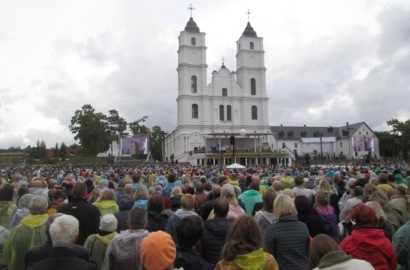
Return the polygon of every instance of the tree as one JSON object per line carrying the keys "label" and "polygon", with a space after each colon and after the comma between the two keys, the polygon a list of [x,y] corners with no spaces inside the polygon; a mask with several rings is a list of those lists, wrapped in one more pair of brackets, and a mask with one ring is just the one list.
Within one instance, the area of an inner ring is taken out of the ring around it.
{"label": "tree", "polygon": [[374,132],[379,141],[380,155],[380,156],[387,157],[393,157],[397,156],[397,153],[395,153],[395,139],[393,135],[388,131],[384,131],[382,132]]}
{"label": "tree", "polygon": [[94,108],[91,105],[87,104],[82,106],[81,110],[77,110],[71,120],[71,124],[69,127],[70,131],[75,135],[74,139],[79,140],[82,147],[85,155],[94,155],[100,152],[103,152],[108,150],[111,137],[109,130],[107,116],[101,113],[96,113]]}
{"label": "tree", "polygon": [[62,142],[60,148],[59,156],[63,162],[64,160],[65,162],[65,160],[67,157],[67,147],[64,142]]}
{"label": "tree", "polygon": [[410,120],[408,120],[404,122],[402,122],[396,119],[392,119],[392,120],[387,121],[387,124],[393,128],[391,131],[392,134],[395,139],[395,149],[397,149],[397,153],[399,153],[399,149],[403,150],[402,151],[402,156],[404,159],[408,159],[408,152],[410,145]]}
{"label": "tree", "polygon": [[107,117],[108,125],[109,130],[112,135],[117,135],[115,134],[123,135],[127,135],[127,133],[125,132],[127,128],[127,122],[123,119],[125,118],[120,117],[118,111],[114,110],[110,110],[109,112],[109,116]]}
{"label": "tree", "polygon": [[38,140],[35,147],[32,147],[30,150],[29,156],[30,158],[39,159],[43,159],[47,157],[47,151],[45,143],[43,140],[41,142]]}
{"label": "tree", "polygon": [[133,134],[133,135],[137,135],[148,134],[149,130],[149,128],[143,124],[147,120],[148,116],[143,116],[142,118],[132,122],[128,123],[128,125]]}
{"label": "tree", "polygon": [[53,156],[56,158],[60,157],[59,156],[59,152],[60,154],[59,150],[58,143],[56,143],[55,148],[53,150]]}
{"label": "tree", "polygon": [[149,148],[151,152],[152,156],[154,160],[161,160],[162,162],[162,152],[163,148],[164,132],[162,131],[160,126],[153,126],[150,135]]}

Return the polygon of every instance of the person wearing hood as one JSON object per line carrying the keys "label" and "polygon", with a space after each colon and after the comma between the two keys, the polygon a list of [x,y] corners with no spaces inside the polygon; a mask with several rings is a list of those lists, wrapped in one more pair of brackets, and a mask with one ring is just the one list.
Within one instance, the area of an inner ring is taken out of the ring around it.
{"label": "person wearing hood", "polygon": [[174,212],[181,208],[181,199],[183,195],[182,188],[177,186],[172,189],[172,190],[170,198],[171,202],[171,210]]}
{"label": "person wearing hood", "polygon": [[355,221],[351,235],[347,236],[343,240],[339,245],[341,249],[354,258],[368,261],[376,270],[387,269],[393,270],[396,269],[397,264],[395,251],[389,239],[385,237],[384,232],[380,229],[375,211],[367,205],[361,204],[352,209],[349,213],[348,218]]}
{"label": "person wearing hood", "polygon": [[115,213],[114,214],[118,222],[117,230],[118,234],[120,231],[127,230],[128,228],[127,221],[129,217],[129,213],[133,206],[134,202],[129,196],[125,195],[122,195],[118,201],[119,211]]}
{"label": "person wearing hood", "polygon": [[206,220],[204,224],[204,232],[201,241],[201,248],[202,254],[206,260],[214,264],[215,264],[220,260],[221,252],[226,240],[227,233],[233,222],[233,219],[227,218],[227,215],[229,211],[229,203],[226,199],[222,198],[218,198],[214,200],[213,206],[214,214],[215,215],[214,219]]}
{"label": "person wearing hood", "polygon": [[333,238],[336,242],[340,242],[339,238],[339,231],[337,223],[337,219],[336,214],[334,208],[330,204],[330,194],[325,190],[320,189],[317,193],[315,197],[315,210],[322,220],[322,223],[324,227],[324,233],[328,235]]}
{"label": "person wearing hood", "polygon": [[246,214],[252,215],[255,204],[255,203],[262,202],[262,195],[259,193],[260,183],[259,177],[255,176],[254,176],[250,185],[249,186],[249,190],[245,191],[245,192],[238,196],[238,200],[240,200],[244,203],[245,207],[245,210]]}
{"label": "person wearing hood", "polygon": [[29,249],[35,246],[44,244],[47,240],[46,231],[46,223],[49,216],[45,213],[48,207],[48,202],[46,197],[42,195],[35,195],[30,201],[29,205],[30,215],[22,219],[19,225],[18,225],[11,230],[5,245],[4,250],[0,259],[1,264],[7,265],[8,269],[19,270],[25,268],[24,263],[24,256]]}
{"label": "person wearing hood", "polygon": [[190,194],[184,194],[181,199],[181,209],[178,209],[169,219],[166,226],[165,231],[171,235],[175,243],[177,244],[176,230],[176,226],[182,218],[189,216],[198,216],[198,215],[194,210],[194,205],[195,203],[194,196]]}
{"label": "person wearing hood", "polygon": [[102,216],[106,214],[113,214],[119,211],[119,208],[117,203],[116,202],[116,197],[114,191],[110,189],[105,189],[103,192],[101,197],[95,202],[92,204],[95,206],[99,209],[101,217]]}
{"label": "person wearing hood", "polygon": [[340,250],[339,246],[332,238],[327,235],[323,234],[318,234],[313,238],[311,246],[309,252],[309,261],[310,265],[313,270],[335,270],[339,269],[348,270],[354,270],[358,269],[365,270],[372,270],[374,269],[372,265],[366,261],[357,259],[355,259],[351,256],[346,254],[343,250]]}
{"label": "person wearing hood", "polygon": [[10,184],[5,184],[0,189],[0,226],[5,227],[3,228],[9,229],[9,226],[12,218],[17,208],[16,204],[13,202],[14,190],[13,186],[9,185]]}
{"label": "person wearing hood", "polygon": [[29,204],[30,200],[36,195],[33,194],[26,194],[22,196],[19,201],[18,207],[13,215],[13,216],[10,223],[10,229],[13,228],[19,224],[22,219],[30,215]]}
{"label": "person wearing hood", "polygon": [[222,250],[221,259],[216,265],[215,270],[262,270],[266,269],[275,270],[279,269],[278,265],[275,259],[271,254],[264,252],[263,245],[263,238],[262,233],[258,225],[252,216],[247,215],[243,215],[235,219],[230,228],[227,235],[226,242]]}
{"label": "person wearing hood", "polygon": [[155,193],[149,198],[148,203],[148,225],[147,229],[149,232],[153,232],[161,230],[164,231],[167,224],[169,218],[167,214],[163,213],[162,213],[164,209],[165,205],[165,202],[162,196],[158,193]]}
{"label": "person wearing hood", "polygon": [[263,233],[267,227],[271,224],[275,222],[277,219],[273,211],[273,204],[276,197],[276,192],[272,189],[268,189],[266,193],[262,196],[263,204],[262,209],[256,212],[255,217],[255,219],[259,225],[262,231]]}
{"label": "person wearing hood", "polygon": [[102,269],[137,269],[142,270],[143,268],[140,251],[140,247],[143,239],[150,234],[146,229],[148,224],[147,215],[147,211],[139,206],[130,211],[128,222],[129,229],[121,232],[118,236],[114,238],[108,246],[104,260]]}
{"label": "person wearing hood", "polygon": [[101,269],[103,264],[106,253],[107,248],[113,238],[119,234],[116,232],[117,228],[118,222],[115,216],[111,214],[105,214],[101,219],[98,233],[90,235],[86,240],[84,244],[84,248],[88,251],[90,255],[90,259],[98,264],[98,269]]}

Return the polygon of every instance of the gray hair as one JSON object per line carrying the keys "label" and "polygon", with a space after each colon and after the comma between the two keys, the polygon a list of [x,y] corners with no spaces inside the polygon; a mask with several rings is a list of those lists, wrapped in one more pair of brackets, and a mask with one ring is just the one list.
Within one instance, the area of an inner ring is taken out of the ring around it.
{"label": "gray hair", "polygon": [[18,202],[18,208],[27,208],[29,207],[29,203],[31,200],[35,195],[30,193],[26,194],[20,197],[19,201]]}
{"label": "gray hair", "polygon": [[53,246],[54,247],[68,247],[72,245],[76,242],[79,230],[79,224],[78,220],[74,217],[70,215],[63,215],[56,218],[51,225],[49,230]]}
{"label": "gray hair", "polygon": [[35,195],[30,201],[28,207],[31,215],[38,215],[45,214],[46,211],[48,207],[48,201],[46,197],[42,195]]}
{"label": "gray hair", "polygon": [[144,229],[147,219],[147,211],[144,209],[140,207],[136,207],[132,209],[129,214],[130,225],[130,229]]}

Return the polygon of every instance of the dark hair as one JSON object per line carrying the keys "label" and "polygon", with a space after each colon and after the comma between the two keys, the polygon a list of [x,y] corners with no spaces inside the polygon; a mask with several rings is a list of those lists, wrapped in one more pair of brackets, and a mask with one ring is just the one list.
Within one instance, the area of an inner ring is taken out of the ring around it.
{"label": "dark hair", "polygon": [[339,250],[339,247],[337,243],[329,236],[325,234],[317,234],[313,239],[310,246],[309,253],[309,262],[311,269],[316,268],[318,265],[321,258],[327,254],[331,252]]}
{"label": "dark hair", "polygon": [[168,177],[168,182],[170,183],[174,183],[176,180],[176,175],[174,174],[170,174]]}
{"label": "dark hair", "polygon": [[297,210],[298,214],[306,214],[310,213],[312,208],[309,200],[306,196],[302,195],[299,195],[295,197],[295,206]]}
{"label": "dark hair", "polygon": [[143,229],[145,228],[145,224],[147,220],[147,211],[144,209],[140,207],[135,207],[129,212],[130,228],[135,230],[138,229]]}
{"label": "dark hair", "polygon": [[364,195],[363,194],[363,187],[359,186],[355,186],[353,190],[353,192],[355,197],[358,196]]}
{"label": "dark hair", "polygon": [[165,202],[161,195],[157,193],[152,194],[148,200],[147,209],[159,213],[163,211],[165,206]]}
{"label": "dark hair", "polygon": [[274,190],[270,189],[268,189],[262,197],[263,203],[262,211],[263,210],[267,212],[272,213],[273,213],[273,207],[274,201],[276,198],[276,193]]}
{"label": "dark hair", "polygon": [[216,198],[213,204],[213,208],[215,216],[215,217],[219,218],[223,218],[226,217],[229,211],[229,202],[224,198]]}
{"label": "dark hair", "polygon": [[132,179],[133,183],[139,183],[140,181],[140,175],[136,174],[135,174]]}
{"label": "dark hair", "polygon": [[251,175],[247,175],[245,181],[245,186],[247,187],[251,184],[252,180],[252,176]]}
{"label": "dark hair", "polygon": [[61,190],[55,190],[54,194],[53,195],[53,199],[59,199],[61,198],[65,200],[67,198],[65,193]]}
{"label": "dark hair", "polygon": [[14,193],[14,189],[12,185],[7,184],[0,188],[0,201],[12,201]]}
{"label": "dark hair", "polygon": [[303,185],[304,181],[303,180],[303,176],[299,175],[295,177],[294,181],[295,185]]}
{"label": "dark hair", "polygon": [[178,245],[181,247],[188,248],[192,248],[198,241],[202,237],[203,233],[203,224],[202,219],[198,216],[186,216],[188,217],[184,217],[178,224],[177,223],[176,230]]}
{"label": "dark hair", "polygon": [[199,193],[200,193],[204,191],[204,185],[203,184],[199,182],[199,183],[196,184],[196,192]]}
{"label": "dark hair", "polygon": [[237,255],[241,255],[246,254],[264,247],[263,246],[263,238],[262,233],[260,227],[252,216],[248,215],[241,215],[233,222],[227,234],[226,241],[221,253],[221,259],[228,261],[233,261]]}
{"label": "dark hair", "polygon": [[74,198],[84,198],[86,196],[87,192],[87,186],[85,184],[81,183],[77,183],[73,188],[72,194]]}

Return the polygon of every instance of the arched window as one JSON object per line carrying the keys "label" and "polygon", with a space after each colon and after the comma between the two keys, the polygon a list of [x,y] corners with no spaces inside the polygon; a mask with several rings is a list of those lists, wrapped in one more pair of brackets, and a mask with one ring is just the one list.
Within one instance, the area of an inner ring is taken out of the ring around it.
{"label": "arched window", "polygon": [[191,39],[191,45],[196,45],[196,40],[193,36]]}
{"label": "arched window", "polygon": [[192,76],[191,79],[191,92],[193,93],[197,93],[197,78],[196,76]]}
{"label": "arched window", "polygon": [[258,119],[257,106],[255,106],[255,105],[251,107],[252,120],[256,120]]}
{"label": "arched window", "polygon": [[224,88],[222,90],[222,96],[226,97],[227,95],[227,90],[228,89]]}
{"label": "arched window", "polygon": [[231,121],[232,120],[231,113],[231,105],[227,105],[227,121]]}
{"label": "arched window", "polygon": [[192,107],[192,118],[194,119],[198,119],[198,106],[197,104],[193,104]]}
{"label": "arched window", "polygon": [[219,108],[220,120],[223,121],[224,121],[224,105],[220,105]]}
{"label": "arched window", "polygon": [[250,49],[253,50],[254,48],[254,43],[252,42],[250,42]]}
{"label": "arched window", "polygon": [[251,95],[256,95],[256,81],[253,77],[250,81],[251,87]]}

